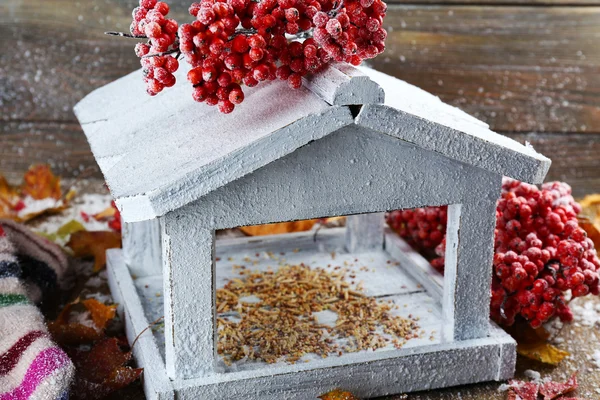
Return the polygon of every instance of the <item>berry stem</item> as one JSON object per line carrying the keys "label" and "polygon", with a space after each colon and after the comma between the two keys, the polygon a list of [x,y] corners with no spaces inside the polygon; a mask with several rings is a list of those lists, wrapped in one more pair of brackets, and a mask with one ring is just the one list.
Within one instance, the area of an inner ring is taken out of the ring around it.
{"label": "berry stem", "polygon": [[112,36],[117,36],[135,39],[148,39],[148,37],[143,35],[134,35],[127,33],[122,32],[108,31],[109,32],[104,32],[104,34]]}
{"label": "berry stem", "polygon": [[142,58],[160,57],[163,56],[177,53],[179,54],[175,57],[178,58],[180,54],[179,48],[177,46],[176,48],[159,53],[155,53],[144,55]]}

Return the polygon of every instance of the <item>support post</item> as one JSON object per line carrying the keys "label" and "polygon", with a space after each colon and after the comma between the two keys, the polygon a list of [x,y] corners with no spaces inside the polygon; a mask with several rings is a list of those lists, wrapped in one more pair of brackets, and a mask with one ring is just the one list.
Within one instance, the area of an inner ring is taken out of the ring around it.
{"label": "support post", "polygon": [[371,213],[369,214],[352,215],[347,217],[346,222],[346,249],[352,253],[356,253],[379,250],[383,249],[384,239],[384,213]]}
{"label": "support post", "polygon": [[145,221],[129,223],[123,222],[122,236],[123,238],[123,250],[124,260],[129,269],[131,274],[137,277],[149,276],[162,274],[161,246],[160,233],[160,225],[158,219],[154,219]]}
{"label": "support post", "polygon": [[489,318],[494,237],[496,206],[496,200],[489,198],[483,198],[476,201],[462,204],[448,205],[448,222],[447,226],[443,296],[443,338],[447,341],[456,341],[473,339],[485,337],[488,333],[490,323]]}
{"label": "support post", "polygon": [[200,227],[193,218],[177,218],[172,212],[161,218],[163,245],[164,316],[165,326],[165,360],[167,373],[170,378],[185,379],[204,376],[214,371],[216,354],[215,339],[216,330],[215,301],[214,238],[214,230]]}

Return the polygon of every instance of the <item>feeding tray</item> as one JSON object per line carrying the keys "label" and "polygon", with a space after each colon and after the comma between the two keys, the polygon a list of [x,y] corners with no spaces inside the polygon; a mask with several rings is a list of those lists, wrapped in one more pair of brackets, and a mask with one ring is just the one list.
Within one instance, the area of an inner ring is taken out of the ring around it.
{"label": "feeding tray", "polygon": [[[176,87],[155,98],[144,98],[140,70],[95,91],[74,108],[124,221],[123,250],[109,250],[107,264],[111,290],[120,307],[130,344],[140,334],[133,351],[139,365],[144,368],[143,383],[148,398],[173,399],[309,399],[340,386],[363,398],[492,380],[504,380],[513,375],[516,356],[514,340],[488,320],[496,204],[503,174],[530,183],[542,183],[551,161],[529,148],[489,130],[487,125],[404,82],[372,70],[333,65],[306,80],[302,88],[292,91],[282,82],[271,82],[248,90],[245,102],[231,115],[222,115],[214,108],[193,102],[186,87]],[[365,295],[395,302],[397,315],[417,317],[421,335],[398,346],[332,354],[324,358],[308,354],[292,364],[284,359],[271,363],[248,359],[227,363],[217,351],[217,318],[223,317],[216,306],[216,291],[236,275],[234,265],[245,262],[250,270],[298,264],[327,269],[330,263],[346,267],[363,283]],[[397,236],[385,228],[383,211],[438,205],[448,205],[444,278]],[[242,226],[315,218],[347,215],[347,227],[264,237],[215,240],[215,231]],[[164,327],[145,329],[163,315]]]}
{"label": "feeding tray", "polygon": [[[364,282],[364,293],[383,301],[392,301],[399,306],[397,315],[418,319],[420,337],[408,340],[399,350],[392,345],[381,349],[330,355],[326,359],[311,353],[294,364],[283,361],[270,364],[258,361],[238,362],[228,366],[218,356],[214,376],[175,382],[167,380],[164,364],[165,334],[164,326],[152,329],[153,337],[141,336],[135,350],[144,358],[145,378],[158,391],[160,383],[181,395],[196,396],[203,398],[268,398],[307,399],[342,386],[359,396],[374,396],[482,381],[508,379],[513,374],[515,359],[515,342],[490,321],[490,334],[483,338],[463,342],[454,350],[456,343],[443,337],[442,310],[443,277],[420,255],[388,228],[385,232],[385,249],[354,254],[345,249],[346,228],[333,228],[320,231],[316,236],[312,231],[292,234],[216,240],[216,287],[221,288],[230,279],[240,277],[233,265],[248,264],[247,270],[275,269],[282,264],[297,265],[303,263],[313,268],[342,266],[357,276],[354,280]],[[124,262],[121,250],[110,250],[108,254],[109,283],[116,303],[128,305],[125,313],[129,336],[135,336],[154,321],[164,315],[162,275],[132,278]],[[438,365],[470,365],[448,376]],[[278,382],[274,391],[272,381]],[[228,382],[227,389],[220,386]]]}

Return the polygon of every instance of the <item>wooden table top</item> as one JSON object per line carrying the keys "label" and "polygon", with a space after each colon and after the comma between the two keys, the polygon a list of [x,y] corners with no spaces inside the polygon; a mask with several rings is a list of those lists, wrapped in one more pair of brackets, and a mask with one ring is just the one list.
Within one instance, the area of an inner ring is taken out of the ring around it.
{"label": "wooden table top", "polygon": [[[444,100],[489,123],[492,129],[523,142],[527,141],[554,161],[547,179],[565,180],[573,186],[576,196],[600,191],[600,34],[600,0],[392,0],[385,23],[389,32],[386,51],[370,63],[375,68],[398,77],[440,96]],[[106,30],[127,30],[135,0],[1,0],[0,6],[0,172],[17,181],[30,164],[36,162],[50,163],[57,174],[74,177],[90,166],[95,169],[95,177],[101,177],[72,110],[73,105],[89,92],[138,68],[139,61],[133,52],[133,42],[103,35]],[[574,324],[560,331],[561,346],[574,354],[554,369],[532,361],[518,359],[518,376],[523,377],[523,370],[530,368],[563,380],[574,370],[578,370],[581,383],[580,396],[589,399],[600,399],[600,370],[587,359],[600,345],[597,340],[598,328]],[[409,395],[409,399],[503,399],[506,394],[497,392],[498,382]],[[189,0],[171,0],[172,13],[179,20],[184,20]],[[143,398],[139,389],[132,388],[130,398]]]}
{"label": "wooden table top", "polygon": [[[567,180],[574,188],[576,195],[600,191],[600,96],[600,0],[392,0],[385,22],[389,32],[386,51],[370,63],[376,68],[417,85],[490,124],[492,129],[521,141],[529,141],[539,151],[553,159],[548,179]],[[82,169],[96,165],[72,111],[73,105],[89,92],[138,68],[139,63],[130,40],[104,36],[106,30],[127,30],[135,0],[92,0],[77,2],[66,0],[3,0],[0,4],[0,144],[0,170],[14,180],[33,162],[50,162],[56,172],[64,176],[74,176]],[[172,14],[180,21],[187,20],[186,11],[191,0],[171,0]]]}

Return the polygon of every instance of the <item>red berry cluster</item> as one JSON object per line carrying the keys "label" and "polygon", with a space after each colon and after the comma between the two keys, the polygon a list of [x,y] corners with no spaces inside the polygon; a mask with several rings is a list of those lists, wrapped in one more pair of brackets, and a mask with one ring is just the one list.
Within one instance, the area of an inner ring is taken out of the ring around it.
{"label": "red berry cluster", "polygon": [[510,326],[517,315],[523,316],[535,328],[555,315],[566,321],[572,320],[572,314],[564,299],[564,292],[570,290],[573,297],[585,296],[589,293],[600,294],[599,277],[600,262],[594,248],[594,244],[577,222],[577,214],[582,210],[571,195],[571,189],[567,184],[555,182],[542,185],[541,191],[535,186],[508,179],[503,182],[503,192],[498,204],[494,267],[495,277],[492,289],[492,318]]}
{"label": "red berry cluster", "polygon": [[359,64],[364,59],[374,57],[383,51],[387,32],[381,27],[387,6],[380,0],[285,0],[205,0],[192,4],[188,11],[196,20],[178,27],[176,22],[165,18],[168,8],[165,3],[148,0],[140,0],[140,6],[134,10],[134,20],[131,31],[133,35],[148,36],[151,44],[139,44],[135,51],[142,59],[149,93],[153,95],[176,83],[172,74],[178,67],[167,56],[148,57],[148,53],[155,54],[178,49],[192,67],[187,78],[194,87],[193,97],[196,101],[218,106],[221,112],[229,113],[245,99],[241,85],[252,87],[262,81],[279,79],[287,81],[292,88],[300,88],[303,75],[317,71],[332,61]]}
{"label": "red berry cluster", "polygon": [[120,211],[118,209],[114,201],[111,202],[111,206],[115,211],[113,217],[109,219],[108,223],[108,227],[113,230],[117,232],[121,232],[122,231],[122,227]]}
{"label": "red berry cluster", "polygon": [[[594,244],[577,222],[577,214],[581,211],[571,194],[571,188],[565,183],[556,182],[544,184],[541,188],[511,179],[504,179],[501,197],[498,202],[495,240],[494,273],[492,284],[491,315],[494,320],[505,325],[512,325],[517,317],[523,318],[536,328],[556,315],[563,321],[572,321],[572,315],[565,298],[566,291],[570,291],[573,298],[589,294],[600,295],[600,262],[594,248]],[[422,212],[410,214],[396,211],[388,214],[388,223],[401,235],[427,249],[431,249],[433,244],[425,234],[415,236],[409,231],[396,228],[408,225],[417,226],[427,219]],[[436,252],[440,257],[432,261],[432,265],[443,268],[445,244],[444,240],[437,245]],[[445,221],[439,224],[441,229],[445,230]],[[439,208],[432,208],[434,213]],[[420,237],[427,237],[424,242]]]}
{"label": "red berry cluster", "polygon": [[399,210],[393,211],[387,215],[387,221],[391,228],[395,231],[416,249],[421,250],[433,249],[441,243],[444,238],[446,232],[447,216],[447,206],[442,206],[438,207],[433,207]]}
{"label": "red berry cluster", "polygon": [[153,96],[159,93],[166,87],[171,87],[177,82],[173,73],[180,67],[177,59],[165,53],[177,46],[177,35],[178,25],[175,20],[166,18],[170,8],[166,3],[155,0],[140,0],[140,6],[133,10],[133,21],[130,28],[131,34],[137,37],[144,37],[149,39],[149,43],[138,43],[135,48],[136,55],[141,58],[144,75],[144,80],[147,86],[147,92]]}

